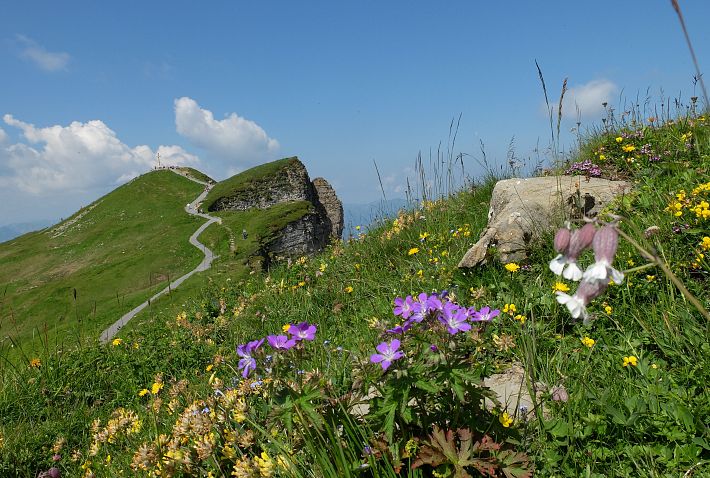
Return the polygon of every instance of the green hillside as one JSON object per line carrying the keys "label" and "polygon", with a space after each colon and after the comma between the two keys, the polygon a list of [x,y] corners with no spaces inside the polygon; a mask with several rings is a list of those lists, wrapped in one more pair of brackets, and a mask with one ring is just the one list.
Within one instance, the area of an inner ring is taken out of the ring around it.
{"label": "green hillside", "polygon": [[84,337],[97,337],[101,330],[175,278],[195,267],[203,255],[186,241],[203,220],[186,215],[184,205],[194,199],[204,187],[169,171],[155,171],[139,177],[98,200],[57,225],[38,232],[30,233],[0,245],[0,337],[3,351],[18,354],[20,349],[26,354],[44,347],[41,342],[50,341],[46,346],[54,348],[57,342],[73,342]]}
{"label": "green hillside", "polygon": [[[556,301],[555,291],[575,291],[579,285],[551,274],[552,234],[521,264],[490,262],[474,270],[459,270],[456,264],[484,229],[495,178],[488,178],[450,196],[426,202],[345,243],[336,244],[315,256],[245,273],[217,264],[203,288],[179,291],[168,306],[140,318],[113,343],[39,352],[20,367],[0,363],[0,476],[32,477],[54,466],[66,477],[160,476],[165,477],[405,477],[454,476],[627,478],[710,477],[710,348],[708,344],[710,293],[710,119],[688,114],[677,117],[610,124],[584,139],[578,152],[550,173],[628,178],[635,190],[606,208],[621,238],[613,263],[626,277],[586,305],[593,318],[586,326]],[[470,328],[451,331],[431,313],[406,331],[395,328],[403,322],[392,310],[408,296],[447,311],[445,303],[500,312],[489,321],[470,321]],[[515,364],[528,375],[523,387],[537,396],[540,405],[525,409],[493,402],[482,380]],[[242,228],[246,216],[235,215],[204,234],[221,254],[230,254],[228,229]],[[591,250],[578,257],[583,269],[595,261]],[[285,340],[298,334],[302,341],[288,345]],[[493,405],[490,410],[480,406],[484,397]]]}

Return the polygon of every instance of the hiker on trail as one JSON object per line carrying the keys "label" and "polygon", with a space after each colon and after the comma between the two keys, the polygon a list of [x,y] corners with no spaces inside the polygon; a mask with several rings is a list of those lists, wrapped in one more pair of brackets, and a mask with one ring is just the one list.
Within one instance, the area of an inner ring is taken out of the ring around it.
{"label": "hiker on trail", "polygon": [[247,239],[248,235],[246,229],[243,229],[242,233],[242,237],[245,241]]}

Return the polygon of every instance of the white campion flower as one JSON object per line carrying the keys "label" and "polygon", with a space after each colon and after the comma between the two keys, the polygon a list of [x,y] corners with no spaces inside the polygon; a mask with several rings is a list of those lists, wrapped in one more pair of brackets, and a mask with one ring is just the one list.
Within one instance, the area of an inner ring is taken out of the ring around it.
{"label": "white campion flower", "polygon": [[558,303],[566,306],[573,318],[577,319],[582,318],[585,326],[589,324],[589,315],[585,307],[594,299],[599,296],[604,292],[608,285],[608,281],[589,281],[583,280],[580,284],[576,292],[571,296],[560,291],[556,292],[556,299]]}
{"label": "white campion flower", "polygon": [[596,262],[589,267],[583,274],[583,280],[590,282],[595,281],[600,281],[608,284],[610,278],[617,284],[623,282],[624,274],[611,266],[615,255],[618,244],[618,232],[615,226],[611,225],[606,225],[596,232],[592,244]]}
{"label": "white campion flower", "polygon": [[550,263],[550,268],[552,272],[558,275],[562,274],[565,279],[579,281],[583,275],[582,271],[577,264],[577,260],[579,256],[583,251],[591,246],[596,230],[594,223],[587,223],[581,228],[573,232],[568,240],[569,230],[565,233],[566,228],[559,229],[555,239],[555,247],[559,254]]}

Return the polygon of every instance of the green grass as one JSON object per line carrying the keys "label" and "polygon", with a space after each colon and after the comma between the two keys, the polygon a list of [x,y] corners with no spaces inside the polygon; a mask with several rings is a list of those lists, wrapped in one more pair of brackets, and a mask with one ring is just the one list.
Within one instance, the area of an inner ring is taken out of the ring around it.
{"label": "green grass", "polygon": [[183,210],[185,204],[195,198],[203,187],[166,170],[144,175],[119,188],[56,226],[20,237],[0,246],[0,283],[3,289],[0,304],[0,333],[3,350],[30,356],[43,347],[43,342],[62,342],[76,338],[98,336],[101,330],[168,283],[168,278],[175,279],[199,263],[201,254],[185,240],[202,221],[189,216]]}
{"label": "green grass", "polygon": [[[399,360],[387,373],[367,362],[387,327],[395,326],[392,299],[422,292],[449,290],[462,305],[499,307],[514,303],[524,322],[504,313],[466,339],[476,343],[470,350],[471,369],[485,376],[519,361],[533,380],[566,387],[570,400],[557,403],[544,391],[545,416],[532,411],[529,422],[516,415],[510,428],[501,427],[499,417],[488,413],[464,414],[473,404],[458,403],[450,380],[431,404],[431,415],[467,420],[507,448],[527,455],[537,468],[536,476],[637,477],[709,476],[710,472],[710,420],[708,322],[655,266],[628,272],[626,280],[589,305],[595,319],[588,328],[571,320],[568,311],[556,303],[552,288],[557,280],[546,266],[554,253],[549,241],[536,247],[518,272],[510,273],[495,261],[471,271],[457,270],[456,263],[484,228],[493,184],[492,180],[412,211],[347,243],[335,245],[318,255],[267,270],[216,266],[203,290],[187,289],[166,299],[171,306],[137,318],[118,345],[90,346],[42,355],[41,368],[3,366],[0,393],[0,476],[32,476],[51,465],[52,444],[64,437],[59,466],[66,476],[83,476],[82,465],[101,477],[147,473],[130,467],[139,449],[172,454],[163,458],[163,476],[180,476],[167,471],[177,451],[190,456],[192,466],[181,476],[229,475],[241,458],[250,458],[251,471],[257,474],[262,451],[293,464],[290,474],[277,466],[275,476],[396,476],[396,467],[402,465],[400,476],[431,476],[431,467],[406,472],[415,459],[405,456],[407,446],[423,447],[432,429],[403,421],[410,401],[406,394],[395,411],[397,427],[386,432],[389,412],[358,418],[343,413],[353,398],[371,385],[391,391],[429,366],[441,373],[446,362],[427,361]],[[710,305],[708,260],[699,257],[710,220],[696,217],[692,209],[702,198],[710,165],[710,126],[707,119],[681,118],[669,125],[622,124],[588,137],[574,161],[592,159],[607,176],[624,176],[635,183],[635,191],[609,209],[624,217],[621,229],[657,253],[707,309]],[[241,388],[236,345],[282,331],[283,324],[303,321],[318,325],[316,340],[284,357],[274,353],[271,375],[261,353],[257,370],[269,383]],[[224,227],[209,228],[202,238],[222,254],[229,254],[229,235],[236,235],[237,253],[256,250],[258,241],[241,239],[241,228],[263,230],[275,219],[224,212]],[[92,436],[91,421],[100,419],[99,430],[120,406],[136,413],[141,422],[140,430],[128,434],[134,420],[107,429],[111,433]],[[623,239],[614,264],[627,270],[646,264],[641,254]],[[239,407],[223,398],[235,385],[245,405],[245,421],[237,420]],[[666,210],[682,188],[687,192],[678,217]],[[207,429],[175,427],[181,417],[196,426],[198,419]],[[659,162],[641,151],[645,145],[664,154]],[[203,454],[206,429],[214,439],[210,453]],[[165,384],[156,394],[138,395],[154,383]],[[425,395],[433,388],[422,382],[410,391]],[[637,356],[638,365],[623,367],[623,357]],[[297,212],[287,209],[274,215],[284,221]],[[657,225],[659,232],[645,239],[642,230]],[[441,340],[438,348],[465,353]],[[440,465],[436,471],[447,477],[453,469]],[[156,446],[161,434],[175,442]],[[586,336],[596,341],[590,349],[582,341]],[[375,450],[369,455],[362,454],[366,444]],[[693,141],[682,139],[690,130]]]}

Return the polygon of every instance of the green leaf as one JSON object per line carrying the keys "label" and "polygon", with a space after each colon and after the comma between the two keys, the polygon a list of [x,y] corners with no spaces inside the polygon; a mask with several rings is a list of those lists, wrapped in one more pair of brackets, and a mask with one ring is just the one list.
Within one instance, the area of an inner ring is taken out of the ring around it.
{"label": "green leaf", "polygon": [[567,422],[561,419],[556,419],[555,421],[547,422],[545,426],[548,432],[552,435],[557,438],[562,438],[569,437],[571,431],[569,426]]}
{"label": "green leaf", "polygon": [[395,420],[396,404],[392,403],[387,408],[387,413],[384,424],[384,429],[385,435],[389,443],[391,443],[393,439],[394,426]]}
{"label": "green leaf", "polygon": [[415,387],[427,392],[434,393],[438,393],[441,389],[441,387],[431,382],[426,381],[422,380],[417,380],[414,384]]}

